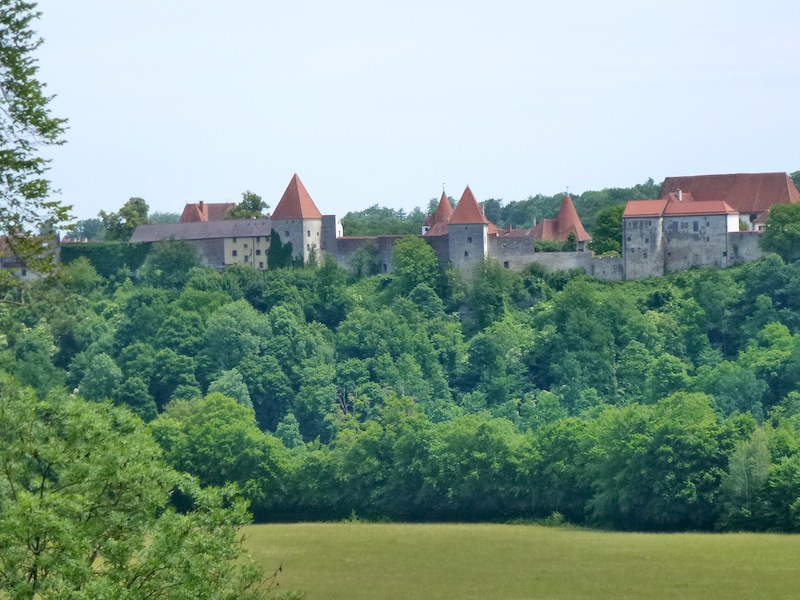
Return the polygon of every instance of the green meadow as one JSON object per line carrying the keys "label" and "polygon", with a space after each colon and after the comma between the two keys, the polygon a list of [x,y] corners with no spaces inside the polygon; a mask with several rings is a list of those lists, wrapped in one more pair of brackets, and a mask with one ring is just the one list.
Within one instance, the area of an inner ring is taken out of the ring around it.
{"label": "green meadow", "polygon": [[252,526],[245,529],[246,544],[254,558],[271,572],[281,566],[280,583],[282,588],[307,590],[309,600],[434,598],[439,599],[618,599],[631,598],[663,599],[800,598],[800,536],[755,534],[654,534],[622,533],[528,525],[315,523]]}

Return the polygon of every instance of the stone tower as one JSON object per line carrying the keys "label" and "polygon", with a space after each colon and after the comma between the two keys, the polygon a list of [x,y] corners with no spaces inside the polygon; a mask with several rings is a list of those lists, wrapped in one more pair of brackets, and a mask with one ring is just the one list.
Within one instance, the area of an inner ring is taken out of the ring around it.
{"label": "stone tower", "polygon": [[287,188],[271,216],[273,230],[277,232],[283,244],[292,243],[293,258],[303,260],[305,265],[315,261],[319,262],[322,238],[322,227],[323,217],[297,174],[294,174]]}
{"label": "stone tower", "polygon": [[472,191],[467,186],[448,223],[448,242],[450,261],[455,268],[470,271],[483,262],[488,254],[488,235],[497,229],[485,216]]}

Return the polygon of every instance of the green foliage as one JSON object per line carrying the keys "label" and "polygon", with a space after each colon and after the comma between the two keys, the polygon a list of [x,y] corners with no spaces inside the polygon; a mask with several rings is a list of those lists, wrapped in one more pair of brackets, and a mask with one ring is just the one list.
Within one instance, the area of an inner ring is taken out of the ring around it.
{"label": "green foliage", "polygon": [[[128,412],[56,394],[41,402],[6,376],[0,377],[0,513],[0,556],[0,595],[9,598],[49,598],[53,597],[190,599],[258,598],[259,571],[243,555],[237,531],[247,519],[244,503],[231,497],[230,490],[199,489],[194,482],[166,466],[155,443],[139,421]],[[192,509],[181,514],[170,506],[170,496],[177,490],[191,500]]]}
{"label": "green foliage", "polygon": [[231,209],[226,216],[226,219],[240,219],[263,218],[268,216],[266,212],[269,206],[260,196],[248,190],[242,193],[242,201]]}
{"label": "green foliage", "polygon": [[424,284],[436,290],[440,276],[440,270],[438,260],[432,247],[420,236],[401,238],[393,245],[392,258],[393,273],[395,277],[395,286],[398,294],[405,295],[411,292],[417,285]]}
{"label": "green foliage", "polygon": [[114,241],[127,242],[135,230],[136,226],[149,223],[148,213],[149,207],[143,198],[133,197],[128,200],[117,212],[106,213],[105,211],[100,211],[99,216],[103,223],[104,228],[106,232],[105,239],[109,241]]}
{"label": "green foliage", "polygon": [[176,240],[165,240],[154,243],[142,268],[142,279],[144,283],[158,287],[173,288],[183,288],[191,274],[192,269],[201,266],[201,259],[195,246],[188,242]]}
{"label": "green foliage", "polygon": [[40,272],[49,272],[52,268],[53,254],[45,251],[47,240],[32,236],[44,229],[51,230],[63,226],[70,218],[70,208],[51,198],[50,183],[45,177],[49,161],[40,155],[41,148],[62,144],[67,121],[51,116],[49,104],[53,97],[45,94],[45,86],[37,79],[38,67],[34,54],[42,42],[31,28],[33,20],[39,17],[35,3],[18,0],[1,0],[0,5],[0,182],[0,231],[6,236],[13,252],[23,263]]}
{"label": "green foliage", "polygon": [[794,261],[800,258],[800,204],[778,204],[772,207],[770,211],[766,229],[761,238],[761,245],[764,250],[777,253],[785,261]]}
{"label": "green foliage", "polygon": [[352,236],[399,235],[419,235],[426,216],[419,208],[415,208],[411,213],[407,214],[401,209],[397,210],[381,207],[376,204],[369,208],[359,212],[349,212],[341,220],[345,235]]}
{"label": "green foliage", "polygon": [[81,244],[66,244],[61,246],[61,259],[63,264],[69,264],[81,258],[85,258],[96,270],[98,274],[106,278],[111,277],[126,268],[132,271],[138,269],[143,265],[152,245],[148,243],[136,244],[112,242]]}
{"label": "green foliage", "polygon": [[622,205],[612,206],[599,211],[595,216],[595,224],[592,230],[592,240],[590,243],[590,248],[596,255],[604,255],[613,253],[621,254],[622,248],[622,215],[626,206]]}

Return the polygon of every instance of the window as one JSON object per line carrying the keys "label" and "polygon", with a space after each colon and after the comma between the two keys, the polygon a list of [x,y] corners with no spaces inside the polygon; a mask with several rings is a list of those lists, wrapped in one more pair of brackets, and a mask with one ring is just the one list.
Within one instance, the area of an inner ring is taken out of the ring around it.
{"label": "window", "polygon": [[509,261],[504,261],[503,266],[505,269],[509,269],[510,268],[510,264]]}
{"label": "window", "polygon": [[285,237],[289,237],[290,235],[290,233],[287,229],[285,232]]}
{"label": "window", "polygon": [[256,249],[255,253],[260,256],[262,252],[261,253],[261,249]]}
{"label": "window", "polygon": [[649,238],[645,238],[644,242],[647,243],[649,243],[650,239],[649,241]]}
{"label": "window", "polygon": [[469,252],[467,251],[464,252],[464,257],[468,257],[469,256]]}
{"label": "window", "polygon": [[232,256],[234,256],[234,257],[238,255],[237,250],[233,250],[232,252]]}
{"label": "window", "polygon": [[311,245],[309,244],[307,244],[307,251],[310,251],[311,249]]}
{"label": "window", "polygon": [[388,267],[386,263],[385,262],[382,266],[382,271],[383,273],[387,273],[388,271]]}
{"label": "window", "polygon": [[232,238],[233,243],[236,243],[237,242],[237,238],[235,237]]}
{"label": "window", "polygon": [[263,262],[259,262],[259,268],[262,269],[264,268],[264,264]]}
{"label": "window", "polygon": [[310,230],[307,230],[307,237],[311,237],[311,233]]}
{"label": "window", "polygon": [[693,221],[693,230],[694,232],[698,232],[699,230],[699,222],[697,221]]}
{"label": "window", "polygon": [[243,246],[244,248],[248,248],[248,244],[246,243],[244,243]]}
{"label": "window", "polygon": [[467,243],[472,243],[472,237],[467,237]]}
{"label": "window", "polygon": [[680,228],[683,229],[687,229],[688,227],[688,223],[686,222],[681,222],[680,224]]}
{"label": "window", "polygon": [[643,253],[643,258],[647,258],[648,257],[648,253],[646,252]]}
{"label": "window", "polygon": [[260,238],[258,235],[255,239],[255,242],[258,243],[260,242]]}
{"label": "window", "polygon": [[631,236],[627,236],[626,241],[629,242],[631,241]]}
{"label": "window", "polygon": [[727,257],[727,251],[723,251],[722,255],[724,256],[722,257]]}

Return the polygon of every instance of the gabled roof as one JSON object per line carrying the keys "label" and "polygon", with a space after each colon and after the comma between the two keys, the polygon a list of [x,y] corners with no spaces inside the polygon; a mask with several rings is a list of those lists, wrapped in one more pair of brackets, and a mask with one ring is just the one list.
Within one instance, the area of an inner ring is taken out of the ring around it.
{"label": "gabled roof", "polygon": [[302,219],[321,219],[322,215],[299,178],[297,174],[294,174],[287,188],[273,212],[271,218],[275,220]]}
{"label": "gabled roof", "polygon": [[180,223],[186,223],[216,221],[224,220],[231,209],[236,206],[236,203],[206,203],[201,201],[197,203],[187,203],[179,220]]}
{"label": "gabled roof", "polygon": [[238,237],[270,236],[272,227],[270,218],[262,219],[227,220],[211,222],[179,223],[165,223],[141,225],[137,226],[130,240],[132,242],[153,242],[171,239],[186,241]]}
{"label": "gabled roof", "polygon": [[484,224],[489,225],[490,221],[486,218],[469,186],[467,186],[449,221],[450,224]]}
{"label": "gabled roof", "polygon": [[449,232],[447,226],[451,219],[454,211],[447,195],[443,192],[436,210],[433,214],[429,215],[423,225],[431,228],[423,235],[430,236],[445,235]]}
{"label": "gabled roof", "polygon": [[788,174],[776,172],[774,173],[750,173],[671,177],[665,179],[661,188],[661,197],[681,190],[692,195],[696,201],[723,200],[739,213],[758,214],[768,210],[773,204],[800,202],[800,194]]}
{"label": "gabled roof", "polygon": [[571,198],[568,194],[564,199],[556,219],[544,219],[533,228],[532,234],[535,239],[545,241],[567,241],[569,237],[570,233],[574,233],[578,242],[586,242],[592,239],[583,226],[575,208]]}

